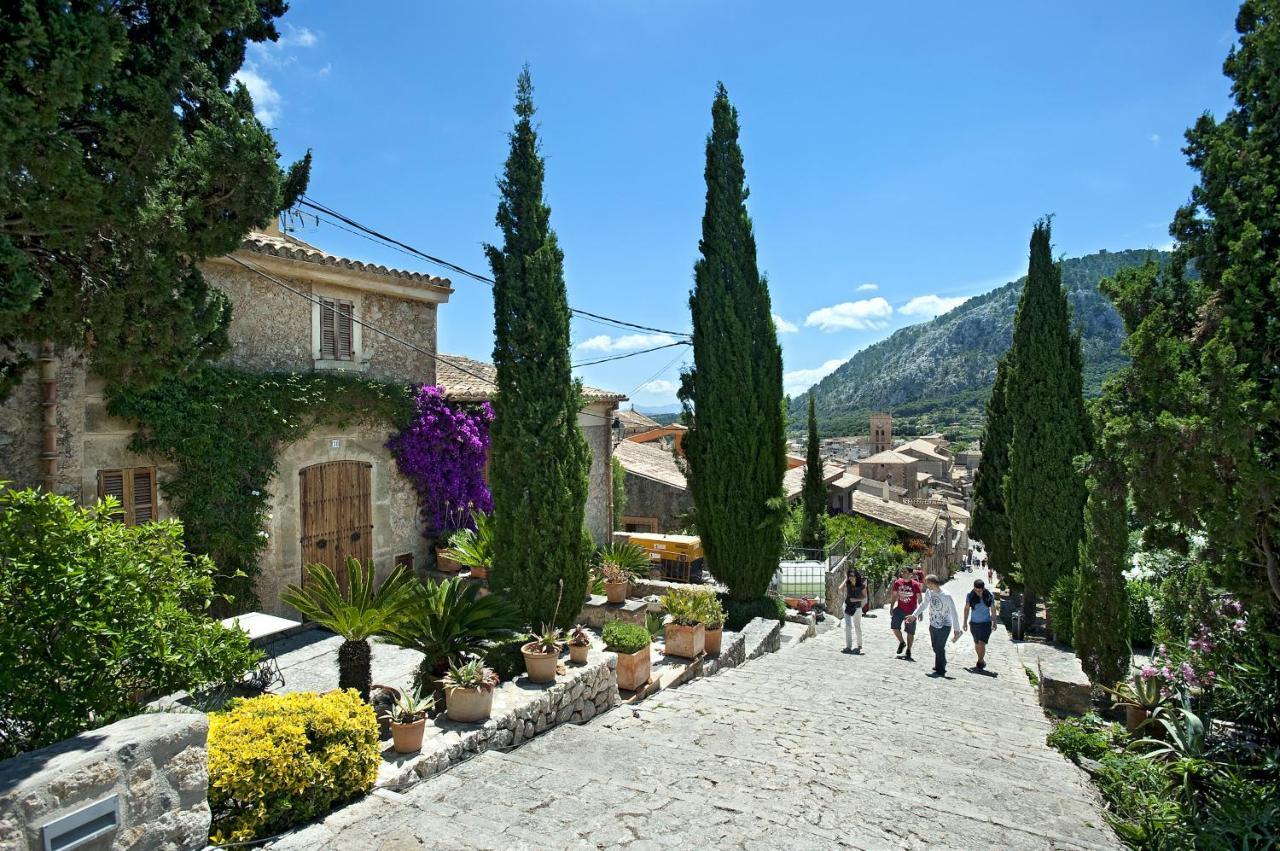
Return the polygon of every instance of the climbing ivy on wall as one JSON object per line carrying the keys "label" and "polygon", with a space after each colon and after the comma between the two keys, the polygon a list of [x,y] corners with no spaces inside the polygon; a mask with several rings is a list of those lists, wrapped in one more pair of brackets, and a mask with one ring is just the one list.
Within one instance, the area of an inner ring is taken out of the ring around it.
{"label": "climbing ivy on wall", "polygon": [[277,470],[279,448],[304,436],[314,425],[386,424],[389,430],[399,430],[409,421],[414,409],[411,388],[339,373],[255,374],[208,365],[185,377],[165,380],[145,391],[116,385],[108,390],[108,412],[139,425],[130,449],[172,463],[177,471],[160,487],[171,508],[183,520],[188,550],[210,555],[219,568],[214,583],[234,611],[246,611],[255,602],[254,585],[259,559],[267,541],[268,502],[267,485]]}

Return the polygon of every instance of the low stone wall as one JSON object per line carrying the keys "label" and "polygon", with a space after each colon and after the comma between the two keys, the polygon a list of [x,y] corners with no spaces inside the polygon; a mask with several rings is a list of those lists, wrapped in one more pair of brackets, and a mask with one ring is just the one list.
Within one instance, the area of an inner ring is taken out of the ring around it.
{"label": "low stone wall", "polygon": [[742,631],[745,641],[744,652],[746,660],[753,660],[767,653],[776,652],[781,647],[781,637],[782,621],[760,618],[755,618],[746,625]]}
{"label": "low stone wall", "polygon": [[[34,851],[45,847],[41,828],[84,807],[115,797],[115,805],[104,805],[109,813],[114,808],[116,824],[81,849],[203,849],[207,843],[210,821],[206,749],[208,719],[204,714],[194,713],[147,713],[83,733],[59,743],[0,762],[0,847],[9,851]],[[108,815],[99,822],[105,826],[113,820]]]}
{"label": "low stone wall", "polygon": [[588,664],[582,667],[567,667],[554,683],[539,687],[524,680],[503,686],[521,689],[529,698],[494,716],[482,725],[453,724],[442,719],[436,722],[450,729],[446,735],[427,737],[422,751],[397,764],[386,766],[379,772],[378,787],[400,788],[443,771],[452,764],[462,761],[479,752],[516,746],[563,723],[582,724],[619,703],[616,672],[617,658],[612,652],[592,652]]}
{"label": "low stone wall", "polygon": [[700,676],[705,677],[712,676],[720,672],[743,664],[746,660],[746,644],[745,635],[741,632],[733,632],[725,630],[722,636],[722,643],[720,653],[715,657],[708,656],[703,660]]}

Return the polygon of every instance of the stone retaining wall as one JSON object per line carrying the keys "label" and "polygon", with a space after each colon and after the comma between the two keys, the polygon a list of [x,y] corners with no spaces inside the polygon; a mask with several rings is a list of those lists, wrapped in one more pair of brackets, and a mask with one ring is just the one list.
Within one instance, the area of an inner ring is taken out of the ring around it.
{"label": "stone retaining wall", "polygon": [[0,848],[15,851],[43,849],[42,827],[79,809],[116,796],[116,825],[81,849],[201,849],[206,846],[210,822],[206,749],[208,719],[201,713],[146,713],[86,732],[42,749],[0,762]]}
{"label": "stone retaining wall", "polygon": [[745,641],[744,651],[746,660],[753,660],[767,653],[777,652],[781,645],[781,635],[782,621],[760,618],[755,618],[746,625],[742,631]]}

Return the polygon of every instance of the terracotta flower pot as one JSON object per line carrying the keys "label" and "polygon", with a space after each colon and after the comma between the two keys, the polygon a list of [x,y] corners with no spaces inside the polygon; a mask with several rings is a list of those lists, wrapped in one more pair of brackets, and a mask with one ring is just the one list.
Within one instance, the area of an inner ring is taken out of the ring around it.
{"label": "terracotta flower pot", "polygon": [[703,624],[698,624],[691,626],[682,625],[672,622],[665,625],[665,655],[693,659],[704,653],[705,646],[705,629]]}
{"label": "terracotta flower pot", "polygon": [[629,654],[617,653],[617,667],[616,672],[618,689],[636,691],[642,688],[648,683],[651,672],[651,659],[650,652],[651,648],[647,646],[637,652]]}
{"label": "terracotta flower pot", "polygon": [[721,650],[723,631],[722,627],[713,628],[705,628],[704,635],[704,649],[707,655],[718,655]]}
{"label": "terracotta flower pot", "polygon": [[530,681],[536,683],[549,683],[555,681],[557,663],[559,652],[545,653],[537,650],[535,642],[531,642],[521,647],[527,673]]}
{"label": "terracotta flower pot", "polygon": [[492,706],[494,689],[477,687],[473,688],[445,688],[446,713],[449,720],[457,722],[470,723],[481,721],[490,717]]}
{"label": "terracotta flower pot", "polygon": [[475,579],[483,580],[487,580],[489,571],[487,566],[474,566],[470,568],[470,576]]}
{"label": "terracotta flower pot", "polygon": [[426,723],[426,719],[422,718],[412,722],[404,723],[390,722],[394,751],[402,754],[413,753],[421,750]]}
{"label": "terracotta flower pot", "polygon": [[582,665],[587,663],[590,645],[579,645],[569,644],[570,663]]}
{"label": "terracotta flower pot", "polygon": [[1126,713],[1126,728],[1129,733],[1133,733],[1137,732],[1139,728],[1150,716],[1150,712],[1144,708],[1130,705],[1125,707]]}
{"label": "terracotta flower pot", "polygon": [[621,582],[606,582],[605,587],[607,603],[612,604],[620,604],[625,602],[629,589],[629,581],[623,581]]}
{"label": "terracotta flower pot", "polygon": [[447,550],[444,548],[436,548],[436,566],[439,571],[447,573],[454,573],[461,570],[461,564],[455,560],[446,555]]}

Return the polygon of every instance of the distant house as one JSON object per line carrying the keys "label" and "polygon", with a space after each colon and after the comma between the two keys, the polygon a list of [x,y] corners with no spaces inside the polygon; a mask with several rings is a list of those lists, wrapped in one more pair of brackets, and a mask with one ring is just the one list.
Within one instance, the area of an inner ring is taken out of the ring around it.
{"label": "distant house", "polygon": [[922,550],[921,565],[926,572],[934,574],[945,580],[950,574],[950,566],[963,558],[957,553],[953,521],[936,510],[915,507],[874,496],[855,490],[851,495],[851,513],[896,529],[904,540],[914,539]]}
{"label": "distant house", "polygon": [[893,486],[903,489],[907,498],[915,498],[918,490],[917,473],[921,471],[919,458],[892,450],[885,450],[860,460],[857,464],[857,474],[864,479],[886,482]]}
{"label": "distant house", "polygon": [[636,443],[651,443],[660,445],[665,449],[682,452],[682,440],[688,429],[684,424],[674,423],[666,425],[657,425],[653,427],[624,438],[628,441]]}
{"label": "distant house", "polygon": [[616,411],[615,418],[622,424],[622,437],[625,439],[633,436],[659,427],[659,423],[634,409],[624,409]]}
{"label": "distant house", "polygon": [[925,438],[917,438],[895,448],[895,452],[918,459],[919,463],[917,467],[918,471],[929,474],[939,481],[949,481],[951,468],[953,464],[950,452]]}
{"label": "distant house", "polygon": [[668,533],[684,528],[684,519],[693,509],[693,499],[685,477],[677,464],[673,452],[653,443],[640,443],[624,440],[615,447],[614,455],[625,471],[624,487],[627,499],[618,525],[622,531],[635,532]]}
{"label": "distant house", "polygon": [[[849,493],[856,487],[858,480],[857,475],[850,475],[844,468],[837,465],[823,463],[823,482],[826,487],[828,507],[838,511],[847,511]],[[783,479],[784,494],[789,503],[796,504],[802,495],[807,466],[799,466],[787,470]]]}

